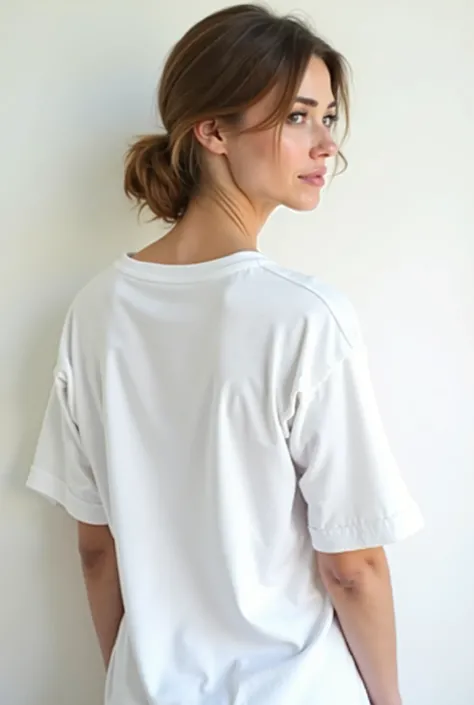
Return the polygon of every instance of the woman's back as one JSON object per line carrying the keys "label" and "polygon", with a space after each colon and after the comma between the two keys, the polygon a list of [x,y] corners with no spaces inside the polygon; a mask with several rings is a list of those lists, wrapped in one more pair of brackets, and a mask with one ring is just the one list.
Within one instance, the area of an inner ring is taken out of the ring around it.
{"label": "woman's back", "polygon": [[[302,463],[314,453],[302,429],[294,429],[299,404],[307,405],[336,368],[361,344],[353,311],[344,299],[316,281],[277,266],[257,251],[247,251],[198,265],[172,266],[139,262],[127,255],[89,284],[74,301],[64,329],[57,370],[62,396],[52,398],[48,415],[56,416],[59,402],[68,413],[69,457],[64,459],[64,478],[56,478],[57,493],[67,484],[70,509],[80,521],[108,522],[116,543],[125,611],[109,672],[107,703],[133,703],[134,687],[154,703],[249,703],[258,695],[258,705],[286,703],[290,692],[293,705],[325,697],[325,678],[315,688],[314,671],[322,661],[321,640],[333,639],[332,608],[313,568],[313,548],[299,479],[307,476]],[[332,503],[323,479],[311,478],[305,498],[315,518],[320,504],[331,521],[319,527],[321,547],[332,529],[351,524],[353,516],[344,516],[344,502]],[[46,424],[29,485],[40,485],[65,439],[48,433]],[[333,648],[343,662],[348,657],[342,641]],[[81,451],[75,443],[74,428],[81,428]],[[275,668],[285,677],[285,688],[274,678]]]}

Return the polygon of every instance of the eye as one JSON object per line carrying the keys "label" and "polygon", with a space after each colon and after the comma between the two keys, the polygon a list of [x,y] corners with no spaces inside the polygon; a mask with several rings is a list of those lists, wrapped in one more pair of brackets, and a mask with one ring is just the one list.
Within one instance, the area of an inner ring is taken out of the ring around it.
{"label": "eye", "polygon": [[336,114],[329,114],[331,115],[327,115],[323,118],[323,122],[325,126],[329,129],[331,129],[335,124],[338,120],[338,115]]}
{"label": "eye", "polygon": [[308,115],[307,111],[296,111],[291,113],[288,117],[288,121],[292,124],[302,124],[302,121],[297,121],[296,118],[304,118]]}

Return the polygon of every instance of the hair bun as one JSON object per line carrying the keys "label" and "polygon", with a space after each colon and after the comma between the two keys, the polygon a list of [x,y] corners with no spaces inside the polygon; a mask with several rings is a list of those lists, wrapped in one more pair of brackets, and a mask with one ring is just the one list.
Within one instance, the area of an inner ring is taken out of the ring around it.
{"label": "hair bun", "polygon": [[156,217],[168,222],[174,222],[187,204],[185,197],[185,189],[171,163],[170,137],[168,133],[141,136],[137,141],[130,146],[125,155],[125,165],[124,188],[125,192],[128,197],[136,200],[139,207],[139,213],[147,204]]}

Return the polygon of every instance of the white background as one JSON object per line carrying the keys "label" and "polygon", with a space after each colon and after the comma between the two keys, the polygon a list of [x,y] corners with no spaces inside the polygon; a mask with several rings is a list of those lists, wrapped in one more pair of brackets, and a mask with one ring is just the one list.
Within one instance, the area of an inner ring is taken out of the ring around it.
{"label": "white background", "polygon": [[[474,703],[474,565],[473,561],[474,521],[474,195],[474,3],[470,0],[333,0],[329,2],[300,1],[299,9],[309,13],[317,28],[349,58],[354,72],[353,129],[347,148],[350,170],[333,182],[315,213],[299,214],[278,209],[263,229],[261,250],[285,264],[314,274],[343,289],[357,306],[370,348],[373,377],[387,430],[412,492],[422,507],[427,527],[422,534],[390,550],[398,616],[401,679],[406,705],[468,705]],[[67,307],[78,288],[124,250],[137,249],[160,233],[158,224],[140,225],[122,191],[122,156],[133,135],[160,128],[153,98],[165,54],[191,23],[222,5],[216,1],[98,0],[3,0],[0,19],[1,114],[0,263],[0,701],[1,705],[100,705],[104,677],[80,574],[72,519],[23,488],[49,388],[60,327]],[[288,12],[296,7],[282,0],[273,2],[274,9]]]}

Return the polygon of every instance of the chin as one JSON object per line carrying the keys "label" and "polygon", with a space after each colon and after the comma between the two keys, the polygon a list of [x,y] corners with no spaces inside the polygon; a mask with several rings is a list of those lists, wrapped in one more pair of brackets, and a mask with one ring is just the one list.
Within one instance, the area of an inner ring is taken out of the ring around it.
{"label": "chin", "polygon": [[312,199],[288,199],[283,205],[295,211],[303,212],[310,211],[314,210],[319,204],[320,200],[320,193],[314,195]]}

